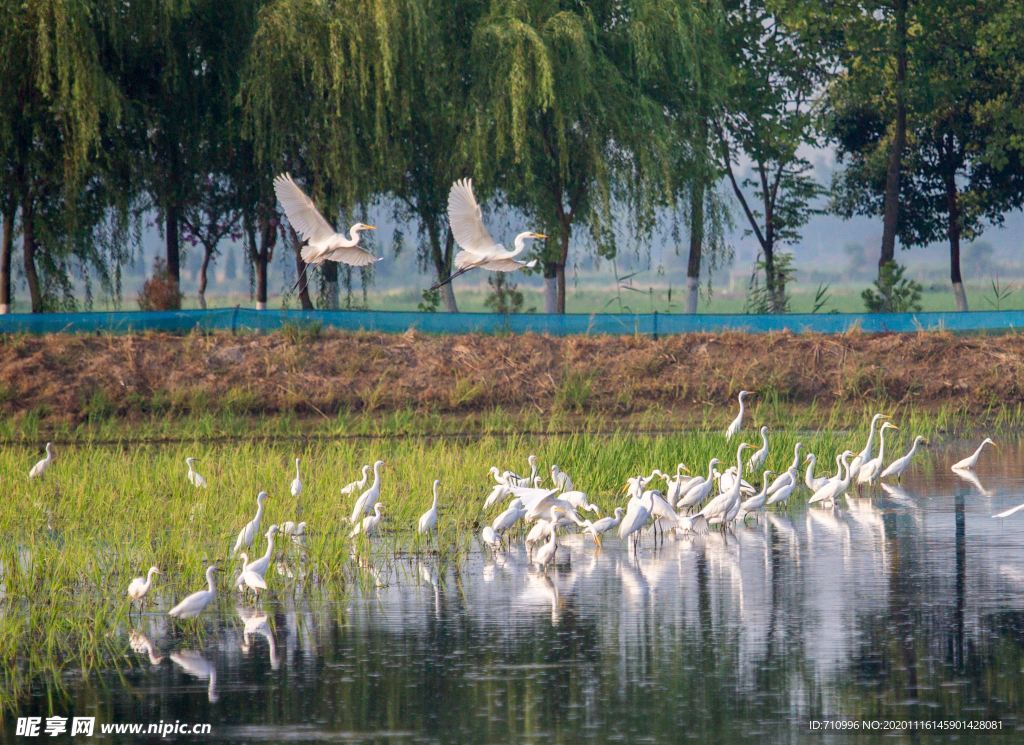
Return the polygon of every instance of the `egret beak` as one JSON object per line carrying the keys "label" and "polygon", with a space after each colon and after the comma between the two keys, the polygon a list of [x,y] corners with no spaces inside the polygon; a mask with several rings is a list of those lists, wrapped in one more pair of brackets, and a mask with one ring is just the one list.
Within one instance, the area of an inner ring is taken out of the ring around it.
{"label": "egret beak", "polygon": [[364,229],[369,230],[375,230],[377,229],[376,226],[366,224],[365,226],[364,224]]}
{"label": "egret beak", "polygon": [[532,238],[544,240],[543,239],[548,239],[548,236],[544,234],[538,233],[534,233]]}

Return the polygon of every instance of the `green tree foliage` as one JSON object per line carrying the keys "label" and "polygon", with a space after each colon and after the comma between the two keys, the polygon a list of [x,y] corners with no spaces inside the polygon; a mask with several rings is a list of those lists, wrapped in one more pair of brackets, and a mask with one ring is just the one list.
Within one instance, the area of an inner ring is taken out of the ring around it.
{"label": "green tree foliage", "polygon": [[[826,78],[827,58],[818,46],[804,43],[795,27],[790,27],[787,17],[761,0],[732,0],[728,1],[726,41],[732,72],[724,109],[716,126],[722,160],[730,183],[745,219],[748,232],[756,237],[761,253],[760,265],[764,273],[764,292],[769,312],[785,312],[788,302],[786,291],[788,263],[778,261],[778,247],[799,241],[800,230],[816,210],[815,201],[823,191],[812,175],[811,163],[799,153],[801,147],[817,143],[817,114],[814,100]],[[749,176],[740,178],[736,161],[742,156],[749,162]]]}

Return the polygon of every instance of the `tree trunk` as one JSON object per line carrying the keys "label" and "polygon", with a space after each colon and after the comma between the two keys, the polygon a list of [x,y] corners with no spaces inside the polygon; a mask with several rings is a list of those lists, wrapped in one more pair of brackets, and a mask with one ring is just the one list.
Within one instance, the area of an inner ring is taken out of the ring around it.
{"label": "tree trunk", "polygon": [[301,252],[302,242],[293,228],[289,227],[293,243],[295,256],[298,283],[297,288],[301,306],[303,310],[313,310],[314,306],[311,300],[308,288],[314,270],[310,269],[301,256]]}
{"label": "tree trunk", "polygon": [[33,198],[30,193],[26,197],[22,207],[22,220],[23,224],[22,237],[24,261],[24,269],[30,295],[31,313],[40,313],[43,309],[41,290],[34,259],[36,247],[34,232],[34,211]]}
{"label": "tree trunk", "polygon": [[269,265],[273,256],[273,248],[276,242],[276,227],[270,220],[260,216],[259,221],[260,234],[258,244],[255,229],[250,218],[246,218],[250,259],[255,267],[256,295],[256,310],[263,310],[267,309],[268,293],[268,275]]}
{"label": "tree trunk", "polygon": [[571,232],[571,215],[563,214],[560,219],[559,250],[559,259],[555,265],[556,293],[556,312],[560,314],[566,314],[566,292],[565,269],[567,262]]}
{"label": "tree trunk", "polygon": [[180,287],[180,253],[178,205],[170,204],[167,209],[165,217],[165,238],[168,276],[174,283],[176,289]]}
{"label": "tree trunk", "polygon": [[902,159],[906,140],[906,113],[905,86],[907,70],[907,12],[908,0],[897,0],[895,8],[896,58],[896,76],[895,85],[896,113],[894,133],[888,160],[884,198],[883,231],[879,263],[879,269],[894,261],[896,240],[899,216],[899,197]]}
{"label": "tree trunk", "polygon": [[2,237],[0,241],[0,314],[9,314],[12,309],[11,276],[13,245],[14,224],[16,216],[16,203],[12,198],[5,207],[3,213],[4,223]]}
{"label": "tree trunk", "polygon": [[208,269],[212,256],[212,248],[204,245],[204,254],[202,263],[200,269],[198,287],[198,299],[200,308],[205,309],[207,308],[205,296],[205,292],[207,287],[207,277]]}
{"label": "tree trunk", "polygon": [[699,292],[699,281],[704,233],[704,184],[698,180],[691,188],[690,230],[689,239],[689,251],[686,286],[687,290],[685,312],[692,315],[697,312]]}
{"label": "tree trunk", "polygon": [[544,312],[550,314],[557,313],[557,282],[555,274],[556,271],[554,263],[545,263],[544,270]]}
{"label": "tree trunk", "polygon": [[[431,222],[428,227],[431,257],[439,283],[451,275],[454,250],[454,238],[449,227],[446,231],[446,235],[444,248],[442,248],[437,225]],[[448,312],[457,313],[458,309],[452,283],[448,282],[440,288],[440,295]]]}
{"label": "tree trunk", "polygon": [[945,182],[948,220],[947,229],[950,251],[950,275],[957,311],[968,311],[967,297],[962,282],[960,254],[961,223],[958,190],[955,179],[955,172],[949,170],[944,178]]}
{"label": "tree trunk", "polygon": [[323,298],[322,307],[325,309],[336,310],[339,308],[339,265],[335,262],[327,261],[321,265],[321,270],[324,284],[323,291]]}

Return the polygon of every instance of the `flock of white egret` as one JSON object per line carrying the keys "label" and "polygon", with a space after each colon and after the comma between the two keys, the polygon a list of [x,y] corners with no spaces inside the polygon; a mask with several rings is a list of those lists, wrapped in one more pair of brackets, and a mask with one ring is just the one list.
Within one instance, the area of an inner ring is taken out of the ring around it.
{"label": "flock of white egret", "polygon": [[[764,511],[784,506],[797,489],[807,489],[810,504],[835,504],[850,488],[872,487],[884,479],[900,480],[926,438],[917,436],[906,454],[886,464],[886,432],[898,429],[884,413],[871,418],[867,440],[859,452],[844,450],[835,457],[836,471],[832,476],[816,475],[817,458],[796,442],[790,467],[779,475],[768,469],[755,476],[769,458],[769,427],[760,427],[760,447],[741,441],[736,450],[734,464],[721,471],[716,457],[700,473],[692,475],[682,462],[670,474],[657,469],[627,479],[622,491],[628,493],[627,505],[615,507],[611,516],[599,517],[602,511],[559,465],[550,466],[550,482],[545,484],[536,455],[528,456],[529,475],[523,475],[493,466],[489,470],[494,482],[482,505],[482,512],[503,508],[480,532],[480,541],[491,550],[501,551],[519,524],[524,524],[526,546],[532,562],[543,571],[556,559],[559,530],[575,528],[590,536],[599,548],[605,535],[615,530],[622,541],[632,540],[635,552],[643,529],[651,527],[655,535],[670,533],[677,537],[706,533],[715,525],[725,530]],[[242,561],[234,586],[240,591],[258,593],[267,589],[266,573],[273,557],[275,537],[280,534],[301,546],[306,543],[306,522],[273,524],[265,532],[266,552],[251,561],[248,552],[261,532],[268,492],[257,494],[255,516],[239,530],[231,554]],[[363,465],[360,477],[340,489],[344,497],[356,496],[349,518],[350,538],[375,535],[383,519],[381,499],[383,460],[378,460],[372,465]],[[185,597],[168,612],[170,616],[183,619],[197,617],[216,598],[215,564],[206,569],[207,588]],[[416,529],[421,536],[437,531],[440,480],[434,480],[431,507],[417,520]],[[155,566],[129,583],[127,595],[132,604],[144,602],[159,568]],[[996,445],[986,437],[974,453],[953,465],[953,471],[971,474],[986,445]],[[726,432],[727,443],[742,431],[747,391],[739,392],[739,413]],[[29,478],[42,477],[55,460],[52,444],[46,443],[46,456],[30,469]],[[207,488],[207,481],[196,469],[196,458],[188,457],[187,481],[196,488]],[[297,498],[303,491],[299,457],[289,491]],[[994,517],[1006,517],[1024,508],[1023,504]],[[746,480],[748,476],[761,485],[759,489]],[[595,519],[584,518],[580,513],[593,513]],[[745,451],[755,451],[744,459]]]}

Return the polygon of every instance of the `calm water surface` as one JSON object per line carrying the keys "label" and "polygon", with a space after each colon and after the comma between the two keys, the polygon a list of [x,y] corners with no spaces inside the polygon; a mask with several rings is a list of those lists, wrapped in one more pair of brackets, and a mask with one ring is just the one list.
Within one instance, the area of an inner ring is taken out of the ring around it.
{"label": "calm water surface", "polygon": [[[809,719],[844,716],[869,719],[1001,719],[1001,733],[961,733],[959,741],[1022,742],[1024,733],[1024,511],[1004,521],[990,515],[1024,501],[1024,448],[986,452],[975,484],[956,477],[947,466],[974,446],[960,444],[925,455],[901,488],[843,501],[837,509],[795,507],[729,534],[655,544],[647,536],[636,559],[614,538],[600,552],[577,536],[568,537],[547,576],[530,570],[521,544],[504,557],[476,551],[466,563],[441,570],[427,560],[391,563],[366,570],[357,590],[341,600],[313,588],[253,609],[224,596],[201,644],[169,628],[164,615],[153,613],[124,633],[125,666],[85,680],[69,676],[70,702],[55,707],[60,714],[97,717],[98,722],[161,721],[212,722],[214,741],[578,742],[588,740],[631,742],[823,742],[879,737],[809,732]],[[888,737],[897,741],[954,741],[957,735],[901,734]],[[18,713],[49,713],[41,695]],[[5,737],[16,739],[9,719]]]}

